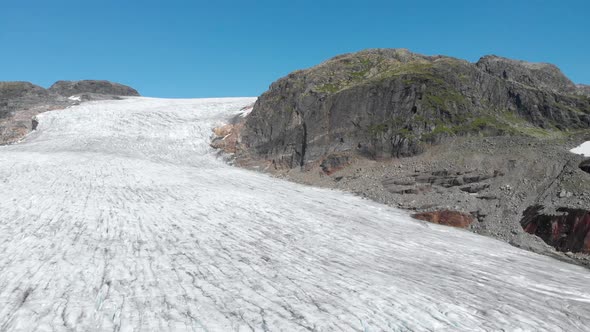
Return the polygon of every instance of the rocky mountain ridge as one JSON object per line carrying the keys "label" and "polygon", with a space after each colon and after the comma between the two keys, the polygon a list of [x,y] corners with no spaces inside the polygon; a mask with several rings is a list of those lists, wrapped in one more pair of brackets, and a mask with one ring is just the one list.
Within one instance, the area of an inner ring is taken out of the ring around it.
{"label": "rocky mountain ridge", "polygon": [[535,64],[492,56],[484,56],[476,63],[443,56],[424,56],[401,49],[376,49],[338,56],[310,69],[294,72],[272,84],[269,90],[260,96],[244,125],[240,140],[244,156],[271,161],[276,168],[292,168],[316,162],[333,153],[353,152],[376,158],[411,156],[421,152],[429,145],[451,136],[488,135],[521,135],[534,137],[560,135],[564,132],[590,128],[590,100],[584,88],[579,88],[562,74],[557,67],[547,64]]}
{"label": "rocky mountain ridge", "polygon": [[55,83],[48,89],[50,92],[54,92],[60,95],[68,97],[75,95],[87,93],[117,96],[140,96],[140,94],[134,89],[128,86],[117,83],[104,80],[83,80],[81,81],[59,81]]}

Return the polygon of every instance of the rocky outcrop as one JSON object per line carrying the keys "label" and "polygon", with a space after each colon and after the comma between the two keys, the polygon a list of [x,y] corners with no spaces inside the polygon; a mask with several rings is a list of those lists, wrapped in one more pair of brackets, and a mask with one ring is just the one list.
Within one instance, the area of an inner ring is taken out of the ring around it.
{"label": "rocky outcrop", "polygon": [[0,82],[0,144],[12,143],[19,140],[34,128],[36,124],[32,118],[37,114],[47,111],[64,108],[84,101],[119,98],[116,96],[134,96],[138,95],[137,91],[123,85],[106,81],[85,81],[71,82],[61,81],[54,84],[49,90],[27,82]]}
{"label": "rocky outcrop", "polygon": [[331,154],[349,153],[376,159],[417,155],[430,145],[451,136],[486,135],[491,136],[500,135],[543,136],[570,130],[590,128],[590,98],[577,93],[579,89],[553,65],[535,64],[492,56],[484,57],[474,64],[463,60],[442,56],[424,56],[401,49],[376,49],[338,56],[310,69],[294,72],[272,84],[267,92],[260,96],[239,135],[238,156],[269,161],[277,168],[292,168],[320,162]]}
{"label": "rocky outcrop", "polygon": [[47,90],[39,86],[26,82],[0,82],[0,118],[4,118],[10,115],[13,111],[30,107],[48,101],[52,101],[59,99],[58,96]]}
{"label": "rocky outcrop", "polygon": [[533,87],[558,93],[564,93],[562,92],[572,93],[576,92],[576,85],[565,76],[556,65],[545,63],[533,63],[490,55],[482,57],[475,65],[487,73],[507,81],[519,83],[525,86]]}
{"label": "rocky outcrop", "polygon": [[67,98],[58,95],[39,86],[26,82],[0,82],[0,144],[10,143],[17,141],[29,132],[32,128],[33,124],[31,118],[35,115],[41,112],[53,109],[62,108],[71,103]]}
{"label": "rocky outcrop", "polygon": [[441,211],[425,212],[419,213],[412,215],[412,217],[421,220],[443,225],[461,228],[467,228],[474,220],[473,216],[459,212],[446,210],[439,210]]}
{"label": "rocky outcrop", "polygon": [[59,81],[53,84],[49,89],[50,91],[63,96],[69,97],[75,95],[88,93],[97,94],[119,96],[139,96],[139,93],[134,89],[128,86],[104,80],[83,80],[79,81]]}
{"label": "rocky outcrop", "polygon": [[232,154],[236,152],[237,138],[237,134],[242,124],[227,124],[222,126],[214,128],[213,131],[214,136],[210,145],[215,149],[219,149],[226,153]]}
{"label": "rocky outcrop", "polygon": [[590,211],[581,209],[561,208],[557,209],[557,214],[542,214],[543,206],[533,206],[525,210],[521,224],[524,230],[541,238],[548,244],[563,252],[575,252],[590,253]]}
{"label": "rocky outcrop", "polygon": [[580,163],[579,168],[585,172],[590,174],[590,159],[587,159]]}

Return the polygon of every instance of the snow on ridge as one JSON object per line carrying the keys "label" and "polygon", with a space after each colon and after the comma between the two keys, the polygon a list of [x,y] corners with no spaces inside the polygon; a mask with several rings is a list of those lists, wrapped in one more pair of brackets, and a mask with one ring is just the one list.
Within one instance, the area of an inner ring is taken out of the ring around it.
{"label": "snow on ridge", "polygon": [[582,155],[586,157],[590,157],[590,141],[586,141],[588,142],[585,142],[579,146],[575,148],[570,150],[570,152]]}
{"label": "snow on ridge", "polygon": [[242,108],[238,113],[240,117],[245,117],[250,114],[253,110],[253,106],[249,106]]}
{"label": "snow on ridge", "polygon": [[584,331],[590,314],[590,274],[587,270],[513,247],[499,241],[452,228],[415,221],[404,212],[337,191],[302,186],[223,164],[208,146],[211,128],[237,114],[255,98],[175,100],[132,98],[123,100],[94,102],[39,115],[39,128],[21,144],[0,147],[0,330],[42,330],[67,328],[74,330],[198,330],[221,331],[248,329],[277,331],[322,330],[368,331],[397,330],[485,330]]}

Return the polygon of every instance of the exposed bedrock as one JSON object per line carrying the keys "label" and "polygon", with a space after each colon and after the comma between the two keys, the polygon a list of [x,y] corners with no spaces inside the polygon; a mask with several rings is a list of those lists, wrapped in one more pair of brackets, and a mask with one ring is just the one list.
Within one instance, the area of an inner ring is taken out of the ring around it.
{"label": "exposed bedrock", "polygon": [[87,93],[118,96],[139,96],[139,93],[134,89],[128,86],[117,83],[104,80],[82,80],[80,81],[59,81],[53,84],[48,90],[57,94],[68,97],[70,96]]}
{"label": "exposed bedrock", "polygon": [[414,218],[430,222],[443,225],[456,227],[461,228],[466,228],[474,221],[474,217],[470,215],[463,213],[455,211],[445,210],[441,210],[437,211],[427,212],[418,213],[411,216]]}
{"label": "exposed bedrock", "polygon": [[563,252],[575,252],[590,253],[590,211],[582,209],[558,208],[556,214],[546,214],[542,213],[543,207],[538,205],[528,208],[523,214],[524,216],[521,223],[524,230],[541,238],[548,244]]}
{"label": "exposed bedrock", "polygon": [[573,130],[590,128],[590,98],[583,93],[584,88],[576,86],[553,65],[529,63],[488,55],[475,63],[444,56],[424,56],[401,49],[376,49],[338,56],[310,69],[296,71],[273,83],[267,92],[259,97],[240,134],[240,150],[246,157],[270,161],[278,168],[291,168],[319,162],[332,153],[348,152],[376,159],[411,156],[422,152],[430,145],[448,137],[459,136],[486,136],[509,135],[540,137]]}
{"label": "exposed bedrock", "polygon": [[24,109],[40,104],[46,101],[53,101],[60,98],[57,95],[39,86],[26,82],[0,82],[0,119],[11,116],[15,110]]}
{"label": "exposed bedrock", "polygon": [[544,63],[533,63],[490,55],[482,57],[476,65],[487,73],[506,80],[559,93],[566,92],[572,93],[577,91],[576,85],[563,74],[558,67],[552,64]]}

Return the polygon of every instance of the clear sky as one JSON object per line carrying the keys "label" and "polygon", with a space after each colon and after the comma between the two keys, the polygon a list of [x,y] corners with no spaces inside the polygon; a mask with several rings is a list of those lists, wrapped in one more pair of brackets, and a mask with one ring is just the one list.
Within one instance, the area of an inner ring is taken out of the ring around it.
{"label": "clear sky", "polygon": [[550,62],[557,65],[576,83],[590,83],[590,0],[522,0],[504,1],[470,0],[308,1],[242,1],[214,0],[209,1],[93,0],[35,0],[0,0],[0,81],[13,80],[29,81],[47,87],[57,80],[106,79],[131,85],[146,96],[173,97],[256,96],[265,91],[272,82],[294,70],[312,66],[338,54],[370,48],[405,48],[428,55],[443,54],[475,61],[482,55],[493,54],[536,62]]}

